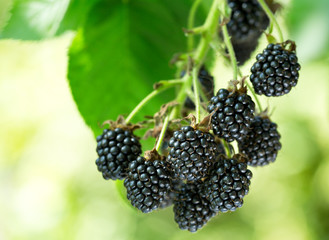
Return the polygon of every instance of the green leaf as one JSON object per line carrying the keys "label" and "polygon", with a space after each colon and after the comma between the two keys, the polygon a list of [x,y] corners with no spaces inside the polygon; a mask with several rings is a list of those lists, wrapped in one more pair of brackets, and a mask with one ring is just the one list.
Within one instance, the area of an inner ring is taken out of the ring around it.
{"label": "green leaf", "polygon": [[27,40],[38,40],[54,36],[58,30],[58,29],[66,11],[70,0],[16,0],[12,9],[11,13],[12,15],[8,23],[0,35],[1,38],[9,38]]}
{"label": "green leaf", "polygon": [[[73,42],[69,52],[69,60],[68,77],[74,99],[83,118],[97,135],[100,131],[98,124],[108,119],[116,119],[119,114],[128,114],[146,95],[152,91],[152,85],[162,79],[172,79],[175,69],[169,67],[168,63],[174,53],[186,51],[185,38],[181,28],[186,27],[187,16],[191,3],[187,0],[165,0],[141,0],[127,1],[103,0],[94,6],[90,12],[84,26],[80,29]],[[152,115],[166,102],[173,99],[173,95],[167,92],[149,102],[135,120],[140,120],[143,115]]]}
{"label": "green leaf", "polygon": [[10,17],[10,11],[12,7],[13,3],[13,0],[0,0],[0,32],[6,25],[7,24]]}
{"label": "green leaf", "polygon": [[81,25],[82,27],[84,23],[90,10],[95,3],[99,2],[99,0],[71,0],[68,8],[56,34],[57,35],[59,35],[63,33],[68,30],[77,30]]}

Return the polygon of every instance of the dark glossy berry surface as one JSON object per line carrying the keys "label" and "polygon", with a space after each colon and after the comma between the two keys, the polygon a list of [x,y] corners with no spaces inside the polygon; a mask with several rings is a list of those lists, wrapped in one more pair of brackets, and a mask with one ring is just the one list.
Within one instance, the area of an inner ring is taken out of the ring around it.
{"label": "dark glossy berry surface", "polygon": [[238,91],[232,92],[226,89],[220,89],[216,96],[212,97],[209,105],[208,106],[208,112],[213,114],[211,120],[211,124],[214,134],[221,138],[223,138],[227,141],[230,142],[234,140],[241,140],[248,133],[250,128],[250,124],[254,117],[255,105],[250,96],[245,93],[242,93]]}
{"label": "dark glossy berry surface", "polygon": [[278,151],[281,149],[280,136],[277,130],[277,125],[269,120],[271,119],[256,116],[251,125],[251,130],[243,141],[239,142],[238,144],[240,152],[244,154],[248,157],[248,164],[254,166],[263,166],[275,161],[277,156]]}
{"label": "dark glossy berry surface", "polygon": [[235,210],[243,205],[243,200],[244,196],[248,193],[249,189],[250,181],[252,175],[251,171],[247,169],[247,162],[240,162],[240,159],[243,159],[241,155],[236,155],[229,159],[224,158],[226,157],[221,156],[218,162],[216,162],[214,169],[211,174],[208,180],[204,184],[204,188],[203,193],[208,199],[210,203],[210,208],[212,211],[219,212],[235,211]]}
{"label": "dark glossy berry surface", "polygon": [[159,160],[149,161],[142,157],[138,157],[137,159],[129,163],[129,172],[127,177],[124,181],[124,185],[127,190],[127,197],[129,201],[130,199],[132,205],[144,213],[150,212],[160,207],[162,202],[167,194],[171,191],[171,183],[169,175],[170,175],[165,165],[165,162]]}
{"label": "dark glossy berry surface", "polygon": [[[209,101],[212,96],[213,96],[214,92],[214,83],[213,76],[211,76],[204,66],[202,66],[199,72],[198,79],[201,85],[201,89]],[[188,97],[189,98],[186,98],[184,105],[185,108],[194,109],[195,107],[195,106],[192,100]],[[202,97],[201,99],[200,97],[200,101],[203,101]]]}
{"label": "dark glossy berry surface", "polygon": [[258,32],[260,33],[268,27],[269,21],[268,17],[259,4],[257,0],[228,0],[228,4],[231,9],[231,15],[229,23],[227,24],[228,30],[233,39],[237,39],[246,38],[250,34],[254,32]]}
{"label": "dark glossy berry surface", "polygon": [[214,160],[217,153],[217,144],[214,138],[210,133],[204,132],[200,130],[195,130],[189,126],[183,126],[180,131],[175,131],[172,138],[170,139],[169,144],[170,149],[169,152],[168,161],[170,165],[173,172],[173,177],[176,179],[191,181],[195,181],[205,177],[208,173],[212,165]]}
{"label": "dark glossy berry surface", "polygon": [[135,160],[141,153],[141,146],[137,138],[130,131],[121,129],[122,128],[117,128],[113,130],[104,129],[103,134],[97,137],[97,148],[96,150],[99,157],[96,161],[96,164],[98,169],[106,180],[111,179],[115,180],[118,179],[122,179],[127,176],[127,170],[129,162]]}
{"label": "dark glossy berry surface", "polygon": [[239,65],[241,65],[250,58],[251,54],[256,48],[258,44],[258,40],[262,33],[269,25],[269,20],[266,14],[263,10],[259,4],[257,0],[229,0],[228,3],[232,11],[230,20],[227,25],[236,57]]}
{"label": "dark glossy berry surface", "polygon": [[181,191],[177,196],[177,198],[174,202],[174,206],[173,210],[174,212],[175,220],[178,224],[180,229],[187,230],[191,232],[195,232],[199,229],[203,227],[216,213],[210,209],[210,202],[206,198],[201,196],[199,192],[199,187],[192,184],[188,184],[183,187]]}
{"label": "dark glossy berry surface", "polygon": [[286,50],[279,44],[269,44],[264,51],[256,56],[257,61],[253,65],[251,69],[252,74],[250,76],[250,80],[252,83],[256,93],[260,95],[273,96],[280,96],[289,93],[291,90],[298,82],[300,66],[295,52]]}

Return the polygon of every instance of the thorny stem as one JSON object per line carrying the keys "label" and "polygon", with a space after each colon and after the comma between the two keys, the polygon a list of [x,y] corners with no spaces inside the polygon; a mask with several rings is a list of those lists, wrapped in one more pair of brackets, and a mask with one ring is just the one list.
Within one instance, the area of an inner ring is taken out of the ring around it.
{"label": "thorny stem", "polygon": [[233,70],[233,80],[237,80],[238,70],[238,68],[236,58],[234,51],[227,28],[226,23],[222,28],[223,31],[224,41],[229,53],[231,63]]}
{"label": "thorny stem", "polygon": [[283,42],[284,40],[283,36],[282,31],[274,15],[270,9],[264,1],[265,0],[258,0],[259,3],[262,7],[265,12],[269,18],[271,23],[271,25],[270,29],[274,28],[271,26],[274,25],[278,32],[280,40],[280,42]]}
{"label": "thorny stem", "polygon": [[155,96],[163,91],[172,87],[183,83],[183,80],[179,79],[175,79],[175,80],[162,81],[158,82],[162,84],[158,87],[158,88],[154,90],[141,101],[133,110],[128,116],[126,119],[126,123],[129,123],[131,120],[142,107]]}
{"label": "thorny stem", "polygon": [[[220,13],[218,6],[220,0],[214,0],[210,9],[209,13],[203,26],[204,32],[194,54],[193,58],[194,62],[194,67],[196,70],[198,72],[208,50],[214,34],[215,34],[218,26],[218,22]],[[186,96],[186,89],[191,87],[192,81],[192,76],[185,74],[186,77],[184,83],[181,87],[175,100],[179,104],[172,109],[171,117],[174,117],[178,115],[181,106]]]}
{"label": "thorny stem", "polygon": [[[195,14],[198,7],[201,2],[201,0],[195,0],[190,10],[188,18],[188,23],[187,25],[188,29],[192,29],[194,26],[194,24]],[[187,48],[188,52],[192,51],[194,47],[194,35],[192,34],[190,34],[187,39]]]}
{"label": "thorny stem", "polygon": [[156,151],[159,152],[160,149],[162,144],[163,139],[164,139],[167,127],[168,127],[169,121],[170,116],[168,115],[167,115],[162,126],[161,132],[158,139],[156,147]]}
{"label": "thorny stem", "polygon": [[[246,80],[245,83],[247,86],[249,90],[252,94],[255,100],[260,112],[264,111],[262,109],[262,107],[258,97],[257,96],[254,90],[251,86]],[[239,75],[242,79],[242,74],[240,70],[238,70]]]}
{"label": "thorny stem", "polygon": [[254,90],[250,85],[248,82],[245,82],[248,88],[252,94],[254,98],[255,99],[260,112],[264,111],[262,109],[262,107],[258,98],[255,92],[254,91]]}
{"label": "thorny stem", "polygon": [[219,0],[214,0],[212,4],[211,8],[204,24],[203,27],[205,30],[200,41],[193,58],[196,64],[196,65],[200,66],[204,59],[209,48],[209,46],[214,34],[215,34],[218,27],[218,22],[220,14],[220,12],[218,8],[219,4]]}
{"label": "thorny stem", "polygon": [[[224,41],[229,53],[231,63],[233,70],[233,80],[237,80],[237,79],[238,73],[241,78],[242,76],[242,74],[239,69],[237,65],[236,57],[234,51],[229,35],[227,30],[227,26],[225,24],[223,27],[223,31]],[[246,83],[247,87],[248,87],[255,99],[257,104],[260,111],[261,112],[262,112],[262,108],[260,102],[253,89],[247,81]]]}
{"label": "thorny stem", "polygon": [[193,85],[194,95],[195,103],[196,119],[196,123],[199,123],[200,121],[200,101],[199,92],[198,76],[198,72],[196,68],[194,68],[192,72]]}

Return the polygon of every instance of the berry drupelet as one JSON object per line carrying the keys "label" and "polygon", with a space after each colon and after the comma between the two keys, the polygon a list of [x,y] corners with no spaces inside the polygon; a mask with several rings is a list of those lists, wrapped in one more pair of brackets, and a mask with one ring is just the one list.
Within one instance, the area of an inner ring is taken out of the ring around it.
{"label": "berry drupelet", "polygon": [[210,169],[217,154],[217,144],[214,138],[210,133],[197,130],[190,126],[184,126],[179,130],[174,132],[173,137],[170,139],[169,144],[170,149],[169,151],[168,162],[170,165],[173,172],[173,178],[176,179],[191,181],[196,181],[206,176]]}
{"label": "berry drupelet", "polygon": [[251,125],[251,130],[245,138],[240,142],[238,142],[238,146],[241,153],[245,154],[248,158],[248,164],[252,166],[263,166],[275,161],[277,156],[278,151],[281,149],[280,136],[277,130],[277,124],[274,123],[267,117],[256,116]]}
{"label": "berry drupelet", "polygon": [[291,50],[287,50],[283,48],[283,44],[269,44],[261,53],[256,56],[257,61],[253,65],[251,69],[250,81],[252,82],[255,92],[260,95],[273,96],[280,96],[289,93],[293,87],[295,87],[298,81],[299,75],[300,66],[294,48]]}
{"label": "berry drupelet", "polygon": [[177,198],[174,202],[174,206],[173,210],[174,212],[175,220],[178,224],[180,229],[187,230],[191,232],[195,232],[202,227],[209,221],[211,217],[215,216],[216,213],[210,209],[210,202],[204,197],[200,195],[199,190],[199,186],[197,186],[192,184],[188,184],[183,187],[181,191],[177,196]]}
{"label": "berry drupelet", "polygon": [[170,174],[167,169],[166,162],[160,159],[158,160],[148,160],[141,156],[129,163],[129,172],[127,177],[124,181],[124,185],[127,190],[127,197],[131,202],[132,205],[144,213],[148,213],[160,207],[162,202],[165,200],[165,196],[167,196],[171,190],[171,181],[169,176]]}
{"label": "berry drupelet", "polygon": [[98,169],[106,180],[111,179],[115,180],[118,179],[124,179],[127,175],[127,170],[129,162],[135,160],[141,153],[141,146],[138,140],[131,131],[120,128],[115,128],[114,130],[104,129],[103,134],[97,137],[97,148],[96,150],[99,157],[96,161],[96,164]]}
{"label": "berry drupelet", "polygon": [[247,169],[247,165],[246,160],[242,155],[237,154],[231,158],[227,158],[221,155],[219,160],[216,164],[209,178],[205,182],[203,191],[203,195],[207,197],[210,203],[210,208],[212,211],[219,212],[235,211],[235,210],[243,205],[243,198],[247,194],[249,190],[250,180],[252,176],[252,172]]}
{"label": "berry drupelet", "polygon": [[219,137],[224,139],[229,142],[231,142],[234,140],[242,140],[247,134],[249,132],[250,124],[254,117],[255,105],[250,96],[246,92],[246,88],[243,87],[238,90],[232,91],[225,89],[221,89],[218,91],[216,96],[212,97],[210,103],[207,108],[208,112],[213,114],[211,118],[211,124],[214,134]]}

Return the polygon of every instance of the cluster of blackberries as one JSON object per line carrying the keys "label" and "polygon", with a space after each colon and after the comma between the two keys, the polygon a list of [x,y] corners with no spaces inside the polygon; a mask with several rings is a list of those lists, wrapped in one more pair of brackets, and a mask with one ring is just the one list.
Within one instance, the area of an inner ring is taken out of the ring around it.
{"label": "cluster of blackberries", "polygon": [[124,179],[124,185],[127,191],[127,197],[132,205],[144,213],[147,213],[159,208],[164,208],[174,204],[175,220],[181,229],[186,229],[193,232],[201,228],[208,220],[219,212],[234,211],[243,205],[243,198],[248,192],[252,174],[247,168],[247,159],[239,154],[229,158],[225,153],[221,140],[205,130],[189,126],[184,126],[174,132],[168,143],[168,156],[160,156],[155,150],[146,152],[145,157],[140,156],[141,146],[136,136],[129,130],[124,130],[123,128],[105,129],[97,139],[97,151],[99,158],[95,161],[98,169],[105,179]]}
{"label": "cluster of blackberries", "polygon": [[[134,207],[145,213],[173,205],[174,217],[180,228],[193,232],[201,228],[216,214],[235,211],[243,205],[244,197],[248,194],[252,173],[247,166],[263,166],[275,161],[278,152],[281,148],[280,137],[276,124],[272,122],[265,112],[255,114],[255,104],[248,94],[243,80],[239,89],[235,81],[229,89],[220,89],[213,97],[214,85],[213,78],[203,66],[199,72],[199,81],[203,92],[209,103],[202,97],[202,104],[207,110],[209,114],[205,119],[211,120],[206,124],[196,124],[192,122],[191,126],[170,125],[170,137],[166,137],[161,149],[162,156],[155,150],[145,152],[142,157],[141,145],[138,138],[134,135],[131,127],[123,123],[117,128],[115,123],[111,129],[105,129],[102,135],[97,137],[97,151],[98,157],[96,164],[104,179],[124,179],[124,185],[127,191],[127,197]],[[250,79],[256,94],[270,96],[279,96],[289,93],[292,87],[296,86],[299,75],[300,66],[297,59],[294,42],[288,41],[280,44],[269,44],[263,52],[257,55],[257,61],[252,65]],[[241,64],[248,58],[257,44],[260,34],[268,25],[268,18],[256,0],[227,0],[233,12],[228,27],[233,43],[234,49]],[[186,113],[195,108],[193,101],[188,97],[183,105]],[[236,141],[240,152],[234,155],[234,150],[229,142]],[[238,49],[246,45],[250,46],[249,50],[240,54]],[[286,49],[289,44],[290,48]]]}

